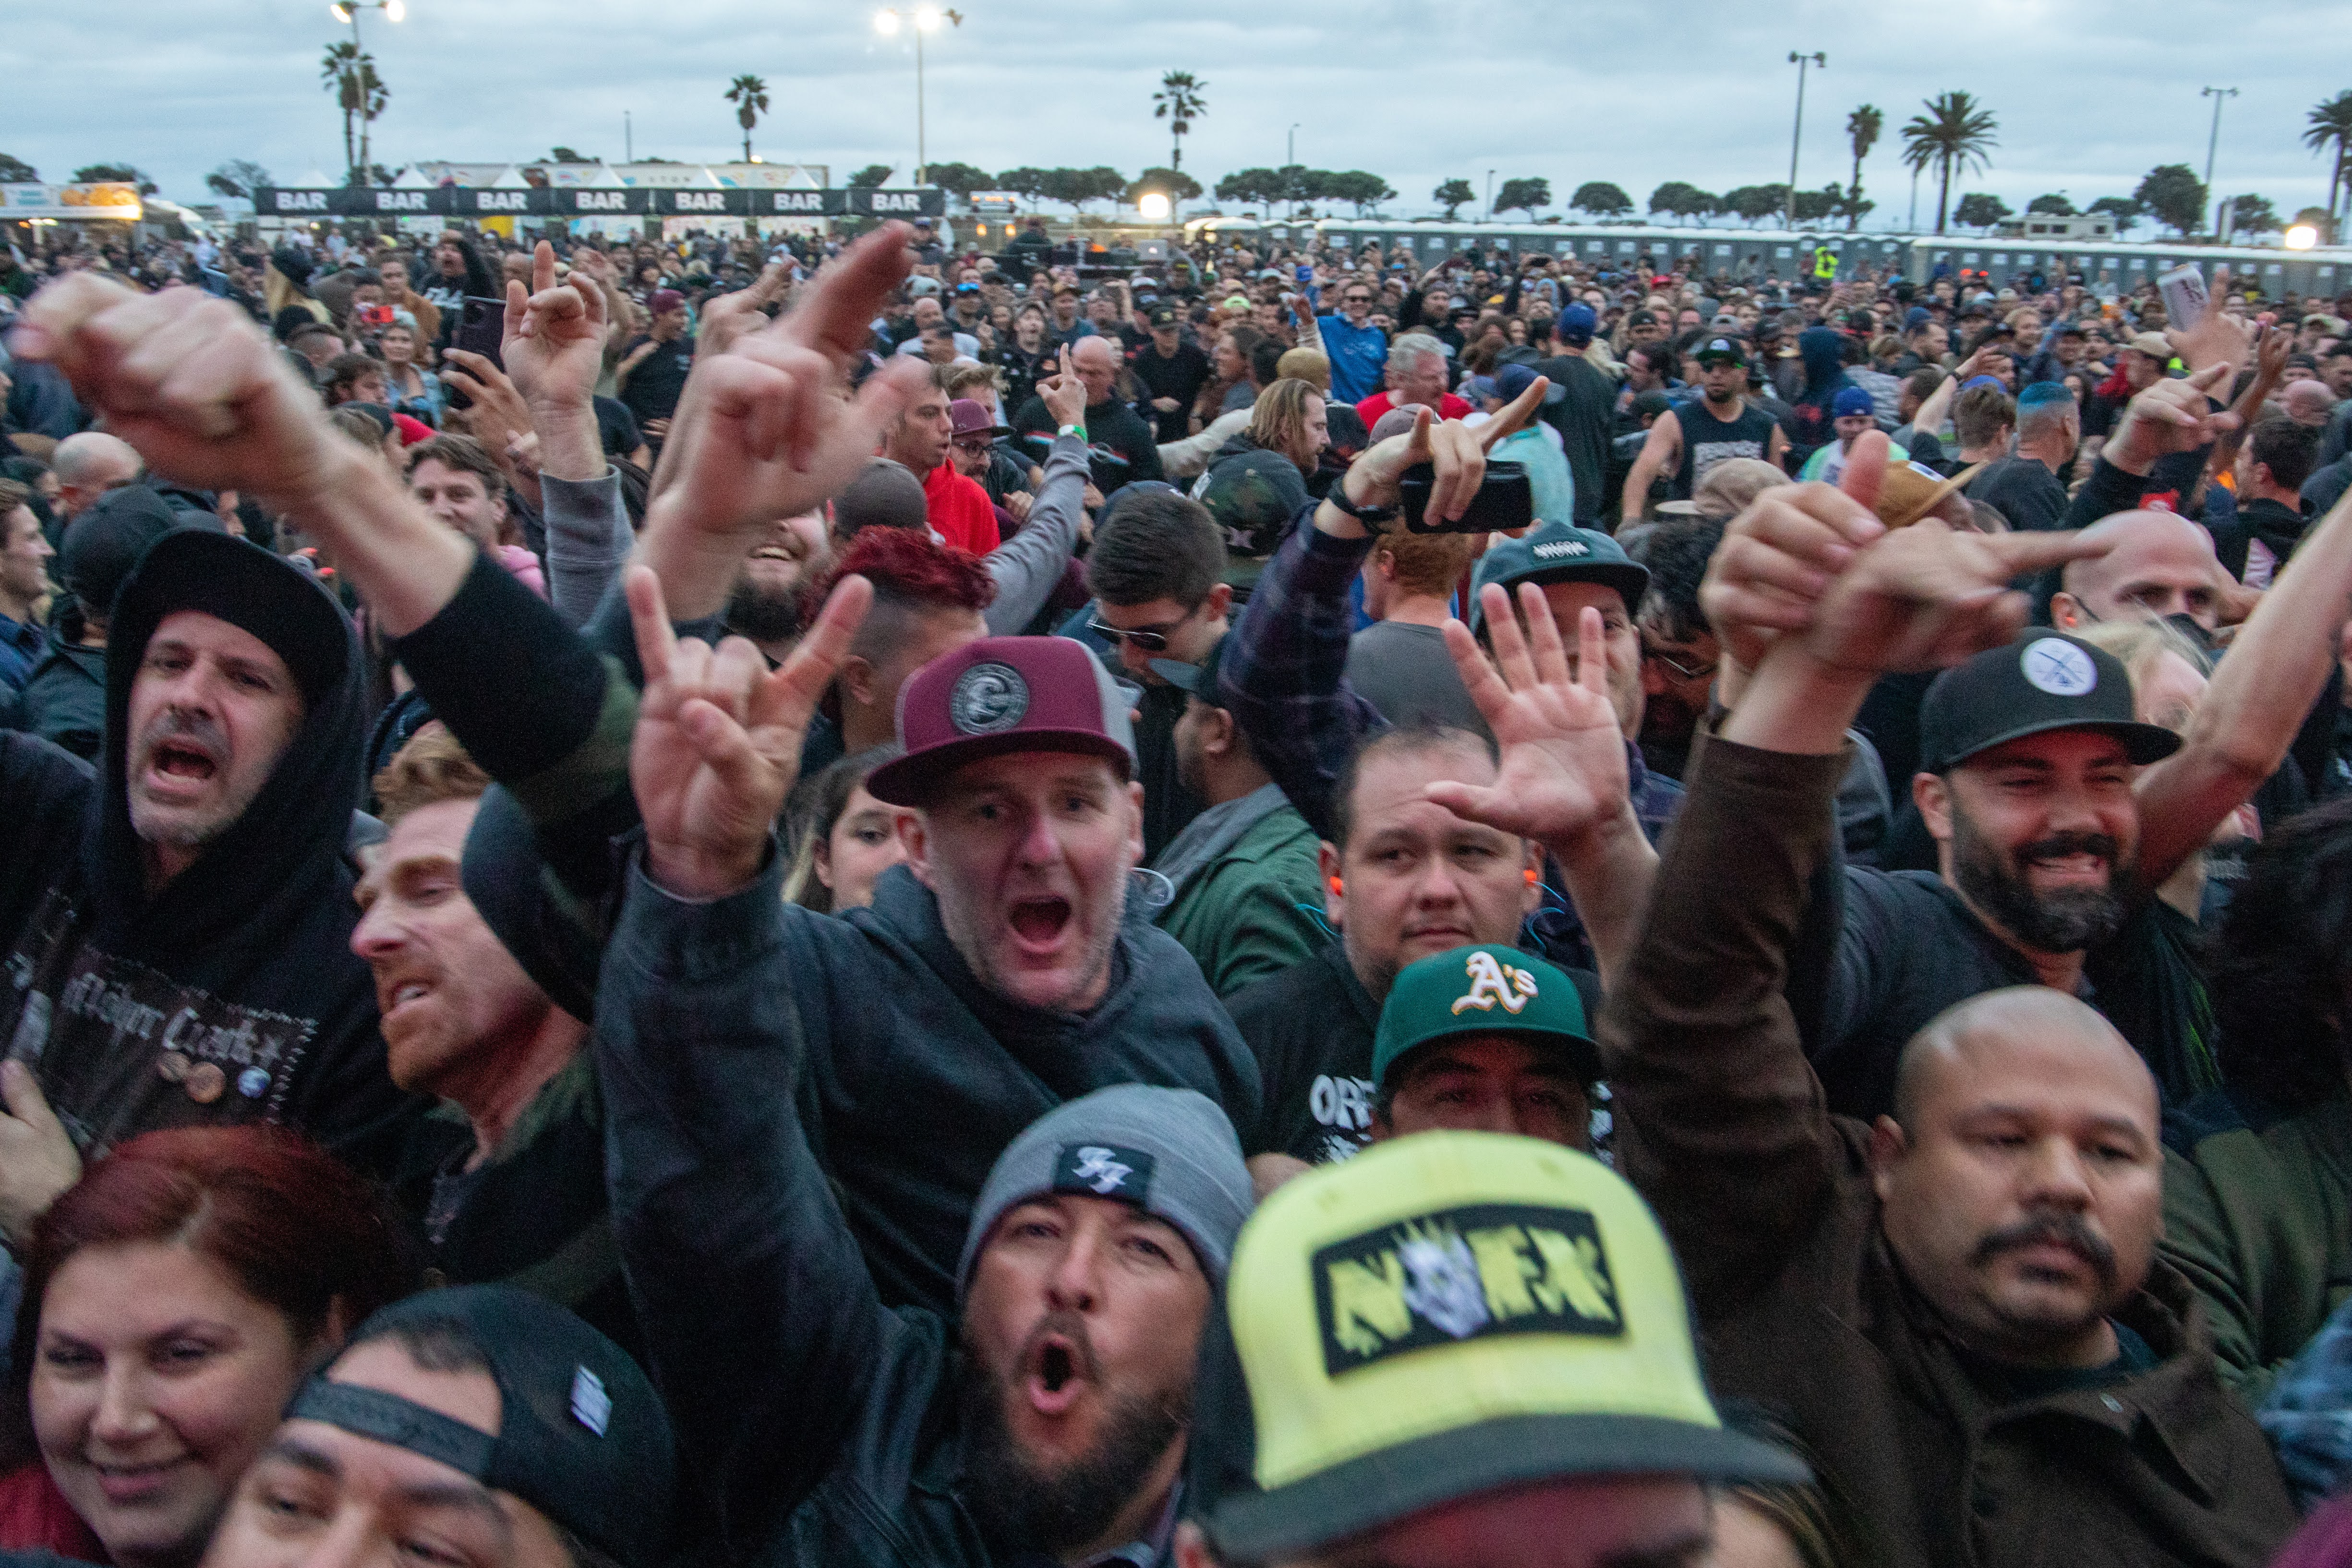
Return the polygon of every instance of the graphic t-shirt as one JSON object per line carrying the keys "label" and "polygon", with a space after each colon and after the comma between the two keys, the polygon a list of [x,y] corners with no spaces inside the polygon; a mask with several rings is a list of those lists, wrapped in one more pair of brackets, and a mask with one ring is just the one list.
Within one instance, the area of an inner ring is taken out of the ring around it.
{"label": "graphic t-shirt", "polygon": [[1682,460],[1674,481],[1672,500],[1690,500],[1696,484],[1717,464],[1737,458],[1769,458],[1772,431],[1778,426],[1770,416],[1742,400],[1741,411],[1727,422],[1715,416],[1701,399],[1674,409],[1681,432]]}

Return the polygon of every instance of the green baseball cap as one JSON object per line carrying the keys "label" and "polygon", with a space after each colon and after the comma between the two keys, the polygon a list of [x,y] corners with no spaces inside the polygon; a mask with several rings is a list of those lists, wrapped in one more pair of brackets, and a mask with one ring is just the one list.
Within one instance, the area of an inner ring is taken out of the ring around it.
{"label": "green baseball cap", "polygon": [[1241,1230],[1219,1311],[1206,1329],[1198,1411],[1230,1433],[1223,1455],[1191,1472],[1204,1483],[1194,1507],[1223,1558],[1245,1563],[1286,1559],[1464,1498],[1569,1477],[1684,1476],[1705,1481],[1801,1484],[1810,1472],[1791,1452],[1725,1428],[1701,1374],[1679,1268],[1658,1221],[1632,1186],[1595,1159],[1538,1139],[1449,1131],[1402,1137],[1301,1176],[1273,1193]]}
{"label": "green baseball cap", "polygon": [[[1636,616],[1650,578],[1645,567],[1631,559],[1613,537],[1562,521],[1546,521],[1517,540],[1497,538],[1481,558],[1475,572],[1469,626],[1475,634],[1484,626],[1483,589],[1488,583],[1500,584],[1517,598],[1516,586],[1524,582],[1591,581],[1615,588],[1622,598],[1629,619]],[[1572,642],[1573,626],[1563,631]]]}
{"label": "green baseball cap", "polygon": [[1580,993],[1568,973],[1511,946],[1475,943],[1432,955],[1406,966],[1397,976],[1381,1015],[1375,1039],[1371,1075],[1375,1083],[1386,1084],[1391,1066],[1421,1047],[1472,1034],[1515,1034],[1533,1037],[1570,1056],[1585,1083],[1601,1078],[1600,1058]]}

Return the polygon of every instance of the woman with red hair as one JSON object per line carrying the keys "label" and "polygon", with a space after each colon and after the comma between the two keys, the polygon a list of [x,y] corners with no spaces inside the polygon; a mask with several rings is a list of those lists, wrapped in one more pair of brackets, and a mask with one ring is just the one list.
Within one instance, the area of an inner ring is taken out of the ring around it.
{"label": "woman with red hair", "polygon": [[325,1152],[282,1128],[254,1126],[156,1131],[131,1140],[95,1164],[40,1219],[26,1252],[14,1360],[40,1458],[0,1479],[0,1549],[43,1547],[120,1568],[192,1568],[244,1470],[275,1430],[289,1395],[369,1313],[402,1295],[409,1280],[393,1226],[369,1185]]}

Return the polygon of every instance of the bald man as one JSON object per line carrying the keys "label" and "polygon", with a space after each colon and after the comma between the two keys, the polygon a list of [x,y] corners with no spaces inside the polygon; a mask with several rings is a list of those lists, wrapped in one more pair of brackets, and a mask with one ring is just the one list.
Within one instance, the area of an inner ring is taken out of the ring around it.
{"label": "bald man", "polygon": [[1123,363],[1116,338],[1100,336],[1080,339],[1072,349],[1073,370],[1085,385],[1087,404],[1081,426],[1060,426],[1039,395],[1032,395],[1012,422],[1033,462],[1042,463],[1058,431],[1069,430],[1081,434],[1090,447],[1090,476],[1095,489],[1103,498],[1128,482],[1164,478],[1153,426],[1137,415],[1119,392]]}
{"label": "bald man", "polygon": [[110,434],[90,430],[74,435],[58,443],[51,463],[60,487],[57,510],[68,523],[89,509],[106,490],[138,480],[144,473],[144,462],[129,444]]}
{"label": "bald man", "polygon": [[2325,430],[2338,401],[2325,383],[2315,379],[2297,382],[2287,387],[2279,399],[2284,416],[2298,424],[2315,430]]}
{"label": "bald man", "polygon": [[[1843,734],[1872,677],[1942,623],[1941,657],[2005,636],[2022,603],[1968,595],[2072,546],[2062,534],[2008,534],[1976,546],[1903,530],[1860,552],[1821,604],[1811,631],[1776,639],[1707,752],[1661,858],[1642,933],[1603,1014],[1600,1038],[1615,1114],[1617,1166],[1654,1206],[1684,1269],[1717,1392],[1782,1413],[1812,1455],[1827,1492],[1851,1508],[1859,1561],[1916,1568],[2030,1562],[2264,1563],[2297,1520],[2261,1431],[2217,1381],[2210,1335],[2184,1278],[2156,1258],[2162,1172],[2157,1088],[2140,1058],[2092,1007],[2053,988],[1997,988],[1932,1017],[1902,1051],[1887,1112],[1866,1121],[1833,1115],[1806,1057],[1788,991],[1820,988],[1819,973],[1789,973],[1813,885],[1836,864],[1832,799],[1846,761]],[[1788,508],[1844,530],[1853,521],[1808,485],[1767,492],[1758,510]],[[1909,552],[1916,572],[1876,577]],[[1924,600],[1895,584],[1933,583]]]}
{"label": "bald man", "polygon": [[2084,538],[2105,543],[2105,553],[2069,563],[2062,575],[2063,589],[2052,597],[2052,624],[2071,633],[2102,621],[2187,614],[2209,633],[2219,626],[2225,573],[2218,559],[2210,534],[2200,524],[2171,511],[2136,510],[2114,514],[2083,531]]}

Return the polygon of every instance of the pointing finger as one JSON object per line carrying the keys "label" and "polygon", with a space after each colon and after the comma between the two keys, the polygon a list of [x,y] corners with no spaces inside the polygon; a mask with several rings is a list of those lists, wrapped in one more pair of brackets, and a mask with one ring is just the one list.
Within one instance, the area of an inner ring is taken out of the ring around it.
{"label": "pointing finger", "polygon": [[648,566],[637,565],[627,571],[625,586],[635,644],[647,688],[667,679],[677,647],[677,635],[667,616],[658,575]]}

